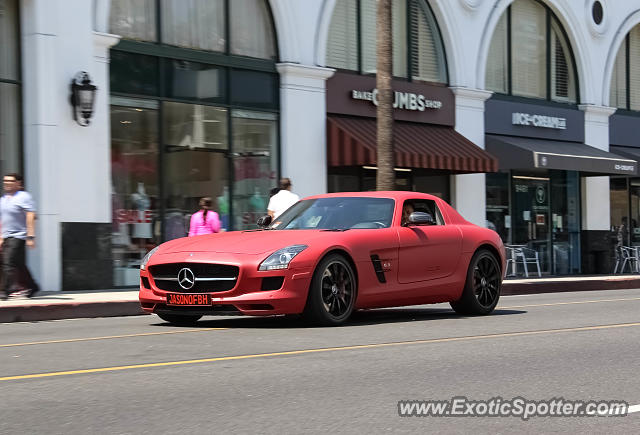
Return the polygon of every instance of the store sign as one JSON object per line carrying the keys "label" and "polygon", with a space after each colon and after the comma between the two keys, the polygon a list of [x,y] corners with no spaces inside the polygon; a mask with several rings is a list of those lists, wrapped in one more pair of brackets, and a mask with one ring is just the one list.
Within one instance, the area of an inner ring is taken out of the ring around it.
{"label": "store sign", "polygon": [[518,112],[514,112],[512,115],[512,124],[515,125],[529,126],[545,128],[565,130],[567,126],[566,118],[560,117],[524,113]]}
{"label": "store sign", "polygon": [[[393,108],[416,111],[423,111],[426,109],[440,109],[443,105],[442,101],[429,99],[423,95],[409,92],[400,92],[396,91],[394,94]],[[351,99],[358,100],[371,101],[376,107],[378,104],[378,92],[377,88],[370,91],[351,90]]]}
{"label": "store sign", "polygon": [[[392,81],[390,86],[392,90],[393,120],[451,126],[455,126],[455,97],[452,90],[445,86],[396,79]],[[327,113],[332,114],[356,116],[370,118],[376,118],[379,92],[375,76],[366,76],[337,72],[327,80],[326,105]]]}
{"label": "store sign", "polygon": [[485,133],[492,134],[576,142],[584,142],[585,133],[584,122],[584,112],[573,107],[555,106],[544,104],[535,104],[531,102],[505,100],[498,97],[493,97],[485,102]]}

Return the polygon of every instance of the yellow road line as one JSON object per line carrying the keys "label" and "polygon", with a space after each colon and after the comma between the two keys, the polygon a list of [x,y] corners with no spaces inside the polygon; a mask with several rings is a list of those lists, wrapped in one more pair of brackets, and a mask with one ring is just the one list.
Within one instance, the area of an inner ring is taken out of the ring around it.
{"label": "yellow road line", "polygon": [[107,336],[66,339],[44,341],[30,342],[6,344],[0,344],[0,348],[7,347],[13,347],[48,344],[64,343],[88,341],[111,339],[134,337],[138,337],[160,335],[179,334],[218,330],[225,330],[230,328],[202,328],[200,329],[181,330],[175,331],[153,332],[146,333],[130,334]]}
{"label": "yellow road line", "polygon": [[[206,328],[174,331],[156,332],[107,336],[79,338],[29,342],[4,344],[0,344],[0,348],[36,345],[53,344],[77,342],[111,339],[163,335],[178,334],[218,330],[226,330],[231,328],[218,327],[220,328]],[[540,304],[535,304],[511,306],[498,306],[497,309],[509,309],[565,305],[594,303],[611,302],[640,300],[640,297],[636,298],[626,298],[584,301],[564,302]]]}
{"label": "yellow road line", "polygon": [[347,350],[369,349],[395,346],[452,342],[508,337],[535,335],[568,332],[589,331],[640,326],[640,322],[636,323],[629,323],[569,328],[504,333],[474,336],[467,336],[384,343],[310,349],[243,355],[176,361],[117,366],[89,369],[74,370],[23,375],[0,377],[0,381],[5,381],[52,377],[70,375],[109,372],[147,368],[185,365],[226,361],[262,358],[266,357],[287,356]]}
{"label": "yellow road line", "polygon": [[626,298],[612,299],[596,300],[582,301],[564,302],[537,304],[524,305],[501,307],[503,306],[498,306],[497,309],[503,309],[526,308],[533,307],[554,306],[563,305],[580,304],[597,303],[608,302],[629,301],[640,300],[640,296],[636,298]]}

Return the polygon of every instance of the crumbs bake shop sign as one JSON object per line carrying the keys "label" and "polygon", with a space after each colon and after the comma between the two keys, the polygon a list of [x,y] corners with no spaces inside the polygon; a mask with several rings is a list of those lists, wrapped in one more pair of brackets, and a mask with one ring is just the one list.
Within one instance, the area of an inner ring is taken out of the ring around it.
{"label": "crumbs bake shop sign", "polygon": [[[408,92],[396,92],[394,94],[393,108],[422,112],[428,109],[440,109],[443,105],[441,101],[428,99],[425,95]],[[351,90],[351,99],[369,101],[377,106],[378,102],[377,97],[378,93],[378,89],[374,89],[370,91]]]}

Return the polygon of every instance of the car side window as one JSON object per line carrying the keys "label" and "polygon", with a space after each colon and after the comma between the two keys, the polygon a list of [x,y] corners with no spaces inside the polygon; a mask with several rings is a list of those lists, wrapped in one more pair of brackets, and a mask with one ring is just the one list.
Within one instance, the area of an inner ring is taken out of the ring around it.
{"label": "car side window", "polygon": [[406,218],[405,215],[409,215],[412,211],[419,212],[425,212],[430,214],[434,219],[436,225],[445,225],[445,223],[441,213],[435,201],[434,200],[418,199],[412,200],[406,200],[403,205],[403,214],[402,223],[404,224]]}

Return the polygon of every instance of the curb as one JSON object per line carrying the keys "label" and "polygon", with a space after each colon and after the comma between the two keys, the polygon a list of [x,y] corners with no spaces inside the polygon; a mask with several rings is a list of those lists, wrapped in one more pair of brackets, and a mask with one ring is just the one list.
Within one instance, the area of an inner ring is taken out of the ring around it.
{"label": "curb", "polygon": [[[78,302],[50,303],[19,305],[0,307],[0,323],[42,321],[81,318],[114,317],[126,316],[149,315],[141,308],[138,300],[92,302]],[[584,291],[631,289],[640,288],[640,276],[613,279],[599,278],[578,280],[557,279],[533,280],[509,282],[509,280],[503,281],[501,296]]]}
{"label": "curb", "polygon": [[537,282],[534,280],[526,282],[515,282],[503,281],[501,295],[518,295],[550,293],[586,291],[608,290],[631,289],[640,288],[640,277],[630,277],[621,279],[600,279],[578,280],[548,280]]}
{"label": "curb", "polygon": [[0,323],[39,321],[80,318],[112,317],[142,315],[148,314],[143,311],[138,301],[109,301],[107,302],[96,302],[53,304],[46,304],[13,306],[0,309]]}

